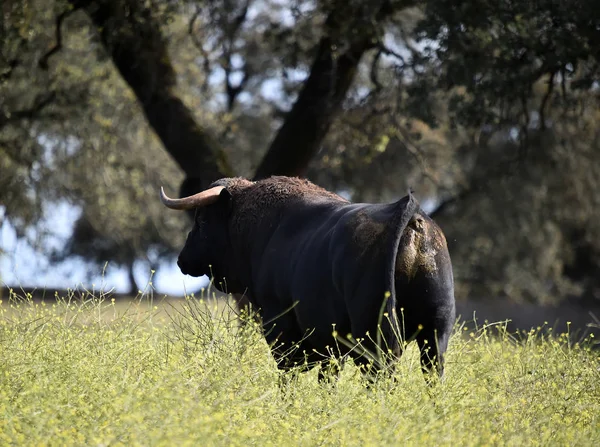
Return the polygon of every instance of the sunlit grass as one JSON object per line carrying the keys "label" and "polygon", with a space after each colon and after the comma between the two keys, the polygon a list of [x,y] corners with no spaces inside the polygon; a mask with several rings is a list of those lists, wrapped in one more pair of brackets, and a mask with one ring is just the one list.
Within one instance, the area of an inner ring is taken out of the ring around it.
{"label": "sunlit grass", "polygon": [[146,300],[115,304],[109,300],[90,299],[86,301],[33,302],[5,300],[0,307],[0,445],[321,445],[598,445],[600,441],[600,353],[582,345],[571,345],[566,335],[544,338],[534,331],[519,342],[495,326],[471,332],[458,328],[450,343],[445,381],[432,388],[427,387],[419,369],[417,351],[413,345],[399,363],[393,380],[383,379],[369,389],[355,367],[347,364],[335,385],[318,384],[315,369],[292,380],[282,380],[263,338],[251,328],[240,330],[231,307],[214,301],[183,300],[172,303]]}

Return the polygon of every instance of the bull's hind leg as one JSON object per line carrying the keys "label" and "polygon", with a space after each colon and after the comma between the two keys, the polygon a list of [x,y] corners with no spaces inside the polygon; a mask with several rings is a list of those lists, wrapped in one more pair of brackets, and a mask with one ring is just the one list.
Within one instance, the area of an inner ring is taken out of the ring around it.
{"label": "bull's hind leg", "polygon": [[439,378],[443,377],[444,371],[445,353],[446,353],[450,332],[446,331],[429,330],[425,329],[416,336],[420,352],[420,361],[422,370],[428,383],[431,383],[432,374],[436,373]]}

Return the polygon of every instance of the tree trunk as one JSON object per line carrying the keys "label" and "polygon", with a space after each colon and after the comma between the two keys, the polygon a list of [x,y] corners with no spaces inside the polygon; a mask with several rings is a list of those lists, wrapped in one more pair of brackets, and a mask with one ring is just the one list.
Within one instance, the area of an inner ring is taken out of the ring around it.
{"label": "tree trunk", "polygon": [[332,49],[333,45],[330,38],[324,38],[320,43],[317,55],[308,78],[299,96],[271,144],[256,172],[255,179],[265,178],[272,175],[303,176],[311,160],[317,152],[339,110],[353,79],[365,46],[358,46],[337,57]]}
{"label": "tree trunk", "polygon": [[129,293],[132,299],[133,298],[137,296],[140,289],[139,289],[135,278],[134,271],[134,262],[136,261],[131,261],[127,267],[128,278],[129,284]]}
{"label": "tree trunk", "polygon": [[195,121],[192,111],[175,95],[176,75],[170,60],[164,39],[156,22],[150,11],[143,6],[143,2],[132,0],[71,0],[71,4],[76,8],[83,8],[98,30],[103,44],[123,78],[129,85],[137,96],[149,123],[161,140],[165,148],[186,174],[188,186],[198,190],[202,189],[218,178],[233,175],[222,147]]}
{"label": "tree trunk", "polygon": [[325,21],[324,35],[321,39],[309,76],[302,89],[299,96],[274,139],[255,174],[255,180],[274,175],[303,176],[311,160],[315,156],[331,125],[341,108],[356,73],[362,55],[376,44],[381,21],[395,9],[386,1],[339,1]]}

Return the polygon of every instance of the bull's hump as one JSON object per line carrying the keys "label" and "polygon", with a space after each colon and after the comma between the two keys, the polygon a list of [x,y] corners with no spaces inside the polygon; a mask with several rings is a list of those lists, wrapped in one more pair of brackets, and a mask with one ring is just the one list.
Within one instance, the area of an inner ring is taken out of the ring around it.
{"label": "bull's hump", "polygon": [[275,176],[256,182],[246,190],[253,200],[266,204],[279,204],[300,199],[304,200],[308,202],[315,201],[329,201],[347,203],[348,201],[340,196],[321,187],[305,179],[293,177],[286,177]]}

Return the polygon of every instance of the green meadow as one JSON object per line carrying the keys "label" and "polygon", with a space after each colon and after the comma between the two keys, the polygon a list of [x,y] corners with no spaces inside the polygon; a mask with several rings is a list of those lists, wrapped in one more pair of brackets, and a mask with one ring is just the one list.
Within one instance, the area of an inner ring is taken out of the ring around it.
{"label": "green meadow", "polygon": [[369,446],[505,445],[520,446],[549,445],[600,445],[600,350],[591,348],[594,340],[572,345],[567,334],[544,336],[537,330],[516,339],[498,324],[467,330],[458,322],[448,351],[445,381],[427,387],[420,370],[416,346],[411,346],[397,364],[393,379],[384,377],[369,387],[351,361],[342,370],[337,382],[318,383],[316,369],[300,374],[279,372],[261,335],[252,326],[241,330],[232,307],[221,300],[136,300],[123,304],[100,298],[41,301],[17,300],[13,295],[0,304],[0,445],[113,446],[185,445],[270,446],[300,445]]}

